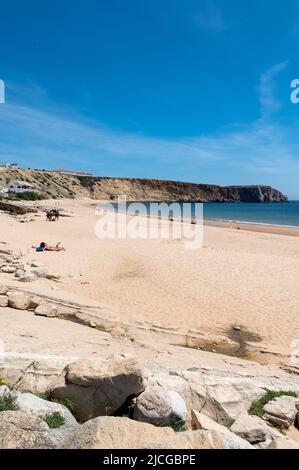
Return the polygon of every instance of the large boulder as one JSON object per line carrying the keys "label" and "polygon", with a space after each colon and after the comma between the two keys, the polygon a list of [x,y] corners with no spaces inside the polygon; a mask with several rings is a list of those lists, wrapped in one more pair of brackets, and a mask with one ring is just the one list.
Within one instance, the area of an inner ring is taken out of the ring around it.
{"label": "large boulder", "polygon": [[268,446],[272,441],[273,439],[282,437],[281,433],[267,425],[264,420],[256,416],[250,416],[244,413],[239,416],[233,424],[230,429],[231,431],[252,444],[266,443]]}
{"label": "large boulder", "polygon": [[0,413],[0,449],[52,449],[57,447],[57,442],[54,436],[52,436],[49,427],[44,421],[37,417],[20,411],[5,411]]}
{"label": "large boulder", "polygon": [[223,440],[225,449],[253,449],[254,447],[249,443],[245,440],[228,430],[228,428],[212,420],[205,415],[192,409],[191,414],[191,421],[192,429],[197,430],[199,429],[207,431],[215,431]]}
{"label": "large boulder", "polygon": [[22,292],[16,291],[11,291],[7,293],[8,299],[8,303],[9,307],[21,310],[27,310],[30,304],[30,296]]}
{"label": "large boulder", "polygon": [[100,416],[112,415],[126,402],[128,398],[135,397],[141,393],[144,389],[142,372],[136,359],[132,357],[121,356],[117,357],[115,356],[104,361],[89,359],[81,359],[66,366],[60,377],[51,384],[48,388],[48,393],[53,397],[58,399],[67,398],[72,399],[75,404],[75,412],[79,419],[83,421]]}
{"label": "large boulder", "polygon": [[281,396],[272,400],[263,407],[264,413],[265,411],[264,417],[269,421],[274,424],[282,427],[287,428],[294,423],[298,411],[295,405],[299,404],[299,399],[291,396]]}
{"label": "large boulder", "polygon": [[184,399],[177,392],[170,390],[165,390],[161,387],[157,387],[153,388],[149,388],[139,395],[136,401],[133,412],[133,418],[136,420],[153,424],[157,426],[169,426],[177,424],[183,424],[187,421],[188,415],[187,408]]}
{"label": "large boulder", "polygon": [[16,269],[16,267],[8,265],[6,265],[1,267],[1,272],[9,274],[11,274],[15,273]]}
{"label": "large boulder", "polygon": [[200,449],[223,448],[223,443],[220,437],[216,433],[196,432],[191,432],[175,433],[171,428],[163,427],[158,427],[145,423],[138,422],[127,418],[113,417],[99,417],[85,423],[73,431],[65,441],[62,447],[69,449],[155,449],[159,448],[174,449]]}

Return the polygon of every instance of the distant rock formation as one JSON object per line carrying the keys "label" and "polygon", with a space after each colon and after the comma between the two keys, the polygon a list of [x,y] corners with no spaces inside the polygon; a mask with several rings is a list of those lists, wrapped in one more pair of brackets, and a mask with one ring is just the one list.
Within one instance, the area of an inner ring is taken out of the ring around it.
{"label": "distant rock formation", "polygon": [[55,172],[40,170],[24,170],[5,168],[0,168],[0,189],[5,188],[11,179],[21,179],[33,185],[47,198],[78,198],[87,197],[104,200],[114,200],[120,195],[125,195],[129,201],[157,201],[174,202],[181,201],[188,202],[192,201],[199,202],[284,202],[288,200],[281,192],[269,186],[260,185],[244,186],[232,186],[224,187],[216,185],[200,184],[174,181],[151,179],[100,177],[94,177],[63,175]]}

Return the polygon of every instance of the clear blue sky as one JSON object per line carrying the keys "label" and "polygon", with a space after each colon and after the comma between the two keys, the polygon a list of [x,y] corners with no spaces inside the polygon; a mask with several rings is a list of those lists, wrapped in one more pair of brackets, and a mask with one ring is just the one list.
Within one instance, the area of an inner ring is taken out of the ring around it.
{"label": "clear blue sky", "polygon": [[299,2],[295,0],[121,0],[14,0],[0,1],[0,78],[6,82],[6,104],[0,104],[0,161],[19,161],[24,167],[41,168],[64,167],[79,170],[88,170],[100,175],[177,179],[204,183],[231,184],[271,184],[290,196],[299,199],[299,106],[290,102],[290,81],[299,77]]}

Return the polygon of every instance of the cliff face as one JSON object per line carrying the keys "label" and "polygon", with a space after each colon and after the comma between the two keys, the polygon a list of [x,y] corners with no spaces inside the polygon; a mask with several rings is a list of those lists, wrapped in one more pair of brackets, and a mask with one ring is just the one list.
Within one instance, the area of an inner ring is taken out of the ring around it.
{"label": "cliff face", "polygon": [[35,170],[16,170],[0,168],[0,189],[6,187],[11,180],[21,180],[30,183],[47,198],[77,198],[88,197],[103,200],[111,200],[120,195],[126,195],[129,201],[163,201],[168,202],[181,201],[188,202],[192,201],[203,202],[278,202],[287,201],[287,197],[277,190],[269,186],[239,186],[223,187],[215,185],[209,185],[152,179],[137,179],[98,177],[81,177],[65,175],[61,175],[55,172]]}

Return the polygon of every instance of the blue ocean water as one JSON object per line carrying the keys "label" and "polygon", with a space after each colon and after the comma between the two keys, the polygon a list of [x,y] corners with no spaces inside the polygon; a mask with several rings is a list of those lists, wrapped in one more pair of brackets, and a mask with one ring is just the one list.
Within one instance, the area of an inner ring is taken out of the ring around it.
{"label": "blue ocean water", "polygon": [[251,223],[299,227],[299,201],[291,201],[287,203],[208,203],[204,204],[204,219],[225,220]]}
{"label": "blue ocean water", "polygon": [[[282,226],[299,227],[299,201],[292,201],[285,203],[203,203],[203,215],[204,219],[232,221],[248,223],[262,224]],[[130,213],[135,213],[136,209],[136,204],[127,203],[127,206],[118,207],[119,211],[127,210]],[[150,209],[151,203],[142,203],[143,209],[138,210],[139,214],[150,215]],[[171,215],[175,218],[180,217],[180,209],[181,205]],[[192,203],[191,212],[191,217],[196,217],[195,212],[195,203]],[[117,205],[112,204],[116,210]]]}

